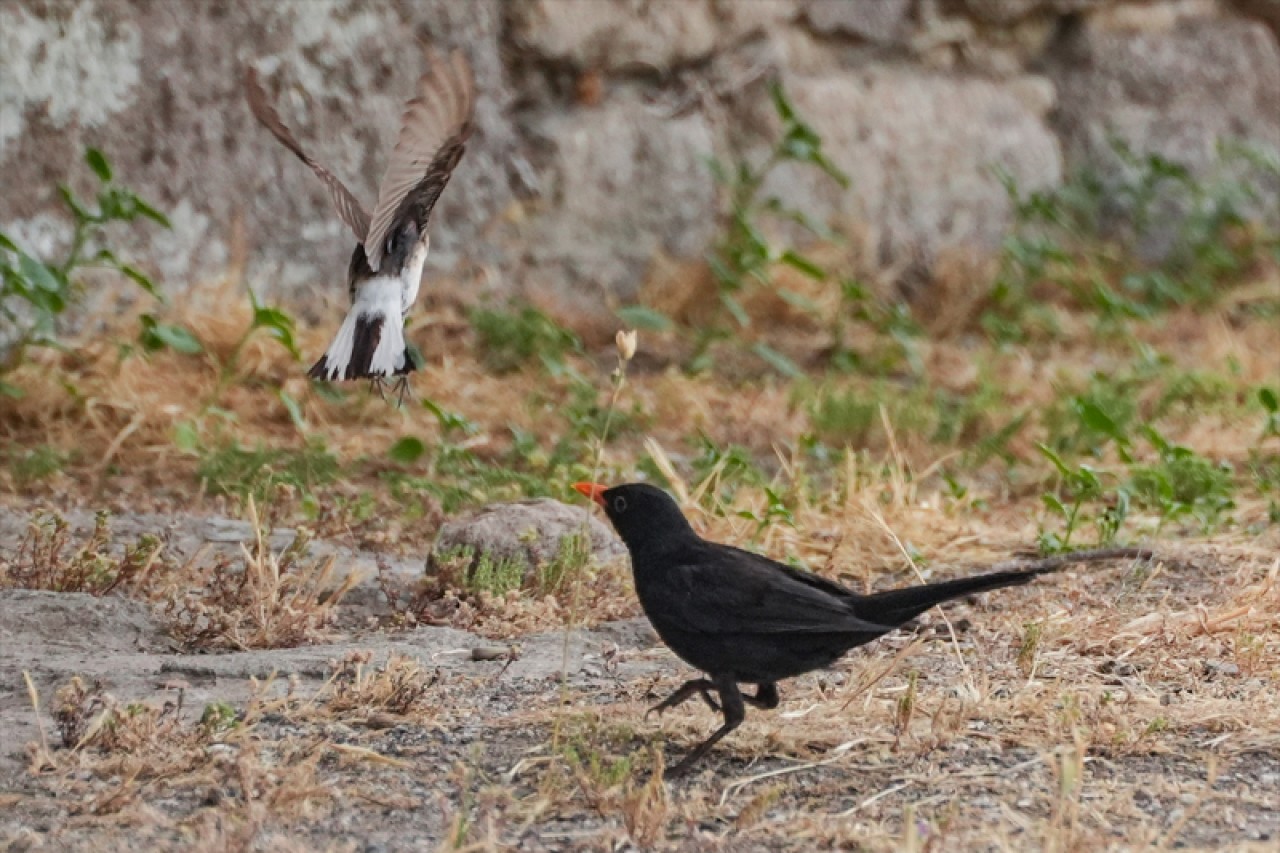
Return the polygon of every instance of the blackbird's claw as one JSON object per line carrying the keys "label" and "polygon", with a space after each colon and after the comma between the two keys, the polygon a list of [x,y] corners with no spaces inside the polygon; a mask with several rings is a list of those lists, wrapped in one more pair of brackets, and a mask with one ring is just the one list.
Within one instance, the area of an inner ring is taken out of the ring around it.
{"label": "blackbird's claw", "polygon": [[[722,677],[707,683],[718,692],[724,707],[724,724],[675,765],[666,771],[667,778],[676,778],[684,775],[701,759],[708,753],[715,744],[738,727],[743,722],[745,715],[744,699],[735,681],[730,677]],[[689,682],[674,695],[678,695],[688,689],[690,693],[699,689],[706,691],[707,687],[689,687],[696,682]],[[768,691],[763,688],[756,694],[765,693],[764,701],[768,701]]]}
{"label": "blackbird's claw", "polygon": [[696,694],[700,695],[712,709],[718,712],[721,710],[720,706],[712,697],[710,691],[716,689],[716,685],[711,680],[699,678],[687,681],[666,699],[648,709],[645,716],[646,719],[655,712],[661,715],[665,710],[678,706]]}

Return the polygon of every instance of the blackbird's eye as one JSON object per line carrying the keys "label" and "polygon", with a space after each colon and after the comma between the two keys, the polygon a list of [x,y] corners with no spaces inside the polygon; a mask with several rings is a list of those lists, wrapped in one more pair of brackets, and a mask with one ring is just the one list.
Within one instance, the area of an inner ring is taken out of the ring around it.
{"label": "blackbird's eye", "polygon": [[612,502],[613,508],[615,512],[620,513],[624,512],[627,508],[627,500],[622,496],[615,496]]}

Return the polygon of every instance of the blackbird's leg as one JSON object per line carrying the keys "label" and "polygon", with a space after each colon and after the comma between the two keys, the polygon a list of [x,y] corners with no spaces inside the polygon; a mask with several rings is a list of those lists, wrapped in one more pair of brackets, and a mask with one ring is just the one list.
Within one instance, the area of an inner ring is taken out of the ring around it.
{"label": "blackbird's leg", "polygon": [[761,709],[770,710],[777,708],[780,702],[776,683],[757,683],[757,690],[755,696],[743,695],[743,700],[748,704]]}
{"label": "blackbird's leg", "polygon": [[667,709],[678,706],[689,699],[696,693],[700,693],[702,697],[714,711],[721,711],[720,705],[712,698],[710,691],[717,688],[715,683],[708,679],[700,678],[687,681],[670,696],[665,700],[649,709],[646,713],[646,717],[655,712],[660,715]]}
{"label": "blackbird's leg", "polygon": [[717,742],[741,725],[745,717],[745,707],[742,695],[733,676],[717,676],[712,680],[723,704],[724,724],[702,743],[694,749],[677,764],[667,771],[667,776],[673,778],[680,776],[688,772],[693,765],[708,753]]}

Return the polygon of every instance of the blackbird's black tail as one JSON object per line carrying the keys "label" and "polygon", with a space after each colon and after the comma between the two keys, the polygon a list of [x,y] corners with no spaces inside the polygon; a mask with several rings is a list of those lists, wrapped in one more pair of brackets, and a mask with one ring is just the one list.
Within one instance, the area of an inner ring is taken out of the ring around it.
{"label": "blackbird's black tail", "polygon": [[1027,583],[1039,575],[1058,570],[1054,567],[1027,570],[1005,571],[946,581],[902,589],[890,590],[859,598],[854,612],[861,618],[882,625],[897,627],[909,621],[935,605],[971,594]]}

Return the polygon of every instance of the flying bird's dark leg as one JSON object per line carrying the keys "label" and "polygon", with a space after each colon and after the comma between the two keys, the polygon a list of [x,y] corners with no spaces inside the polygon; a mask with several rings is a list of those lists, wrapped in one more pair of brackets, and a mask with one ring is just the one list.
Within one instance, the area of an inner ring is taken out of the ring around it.
{"label": "flying bird's dark leg", "polygon": [[703,678],[688,680],[669,697],[660,703],[648,709],[646,717],[655,712],[661,715],[665,710],[678,706],[696,694],[700,694],[713,711],[721,711],[720,705],[712,697],[710,691],[717,689],[716,685],[713,681]]}
{"label": "flying bird's dark leg", "polygon": [[376,391],[381,400],[386,401],[385,383],[381,376],[375,376],[370,379],[370,391]]}
{"label": "flying bird's dark leg", "polygon": [[760,709],[769,710],[777,708],[780,703],[780,699],[776,683],[758,683],[755,696],[746,695],[742,697],[744,702]]}
{"label": "flying bird's dark leg", "polygon": [[397,408],[403,408],[406,398],[413,400],[411,388],[407,375],[402,375],[397,379],[392,388],[397,397]]}
{"label": "flying bird's dark leg", "polygon": [[723,725],[667,772],[668,777],[676,777],[688,772],[693,765],[708,753],[716,743],[741,725],[745,718],[745,708],[744,699],[733,676],[718,676],[713,679],[713,684],[720,696],[725,721]]}

